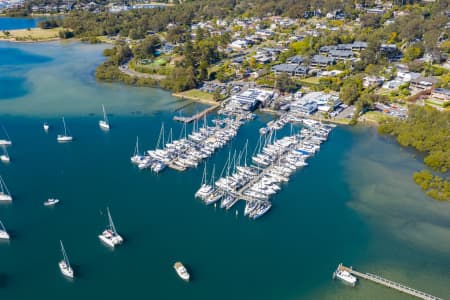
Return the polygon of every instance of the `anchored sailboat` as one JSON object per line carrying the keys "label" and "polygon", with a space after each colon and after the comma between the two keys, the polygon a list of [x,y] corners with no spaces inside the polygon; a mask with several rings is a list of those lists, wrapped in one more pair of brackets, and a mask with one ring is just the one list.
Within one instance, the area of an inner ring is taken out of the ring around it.
{"label": "anchored sailboat", "polygon": [[0,201],[12,201],[12,197],[2,177],[0,175]]}
{"label": "anchored sailboat", "polygon": [[103,115],[103,120],[100,120],[99,123],[100,128],[107,130],[111,129],[110,128],[109,120],[108,120],[104,105],[102,103]]}
{"label": "anchored sailboat", "polygon": [[109,246],[114,248],[115,246],[123,243],[123,239],[117,232],[115,227],[108,207],[107,208],[108,220],[109,222],[108,227],[99,235],[99,239]]}
{"label": "anchored sailboat", "polygon": [[4,126],[2,126],[4,132],[6,136],[6,139],[0,139],[0,145],[12,145],[12,142]]}
{"label": "anchored sailboat", "polygon": [[6,229],[1,221],[0,222],[0,239],[5,239],[9,240],[10,238],[10,237],[7,231],[6,230]]}
{"label": "anchored sailboat", "polygon": [[62,259],[59,263],[59,266],[61,273],[65,276],[69,278],[73,278],[74,277],[74,273],[69,261],[68,257],[64,248],[62,241],[60,241],[61,249],[63,256],[63,261]]}
{"label": "anchored sailboat", "polygon": [[57,137],[57,141],[60,142],[65,142],[72,141],[73,139],[73,137],[69,135],[68,135],[65,121],[64,116],[62,119],[64,127],[64,134],[59,134]]}

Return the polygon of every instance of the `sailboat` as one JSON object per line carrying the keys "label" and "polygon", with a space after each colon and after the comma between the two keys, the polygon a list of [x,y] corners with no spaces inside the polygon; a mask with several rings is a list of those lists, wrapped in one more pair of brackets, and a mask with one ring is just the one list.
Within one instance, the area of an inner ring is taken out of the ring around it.
{"label": "sailboat", "polygon": [[10,237],[7,231],[6,230],[6,229],[1,221],[0,222],[0,239],[4,239],[9,240],[10,238]]}
{"label": "sailboat", "polygon": [[64,134],[59,134],[57,137],[57,141],[60,142],[65,142],[72,141],[73,139],[73,137],[69,135],[68,135],[65,121],[64,116],[62,119],[64,127]]}
{"label": "sailboat", "polygon": [[123,243],[123,239],[117,232],[115,227],[108,207],[107,208],[108,220],[109,222],[108,227],[99,235],[99,239],[109,246],[114,248],[115,246]]}
{"label": "sailboat", "polygon": [[48,132],[49,128],[49,124],[46,122],[44,122],[43,127],[45,132]]}
{"label": "sailboat", "polygon": [[10,158],[8,153],[6,147],[3,147],[4,153],[3,155],[0,155],[0,160],[3,162],[10,162]]}
{"label": "sailboat", "polygon": [[131,162],[135,164],[140,164],[142,161],[144,157],[139,154],[139,140],[137,136],[136,143],[134,153],[132,157],[131,158]]}
{"label": "sailboat", "polygon": [[200,187],[195,194],[195,197],[203,199],[207,196],[212,192],[212,186],[208,184],[207,183],[207,178],[206,167],[206,163],[205,165],[204,171],[203,173],[201,185]]}
{"label": "sailboat", "polygon": [[2,126],[4,132],[7,138],[8,139],[0,139],[0,145],[12,145],[12,141],[11,141],[9,136],[4,126]]}
{"label": "sailboat", "polygon": [[12,201],[12,197],[2,177],[0,175],[0,201]]}
{"label": "sailboat", "polygon": [[61,249],[63,256],[63,261],[62,259],[59,263],[59,267],[63,275],[69,278],[73,278],[74,277],[74,273],[73,270],[70,265],[69,260],[64,248],[62,241],[60,241]]}
{"label": "sailboat", "polygon": [[109,120],[108,120],[104,105],[102,103],[103,115],[103,120],[100,120],[99,123],[100,128],[107,130],[111,129],[110,128]]}

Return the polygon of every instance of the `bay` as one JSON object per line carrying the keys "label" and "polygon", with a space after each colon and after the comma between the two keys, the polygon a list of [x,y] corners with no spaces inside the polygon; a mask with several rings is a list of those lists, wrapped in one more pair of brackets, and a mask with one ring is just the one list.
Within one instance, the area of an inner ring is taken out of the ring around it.
{"label": "bay", "polygon": [[[426,197],[411,180],[412,172],[423,167],[422,163],[391,140],[381,137],[371,128],[337,127],[316,156],[309,160],[309,166],[299,171],[273,200],[273,209],[257,222],[244,218],[242,202],[229,212],[205,206],[192,197],[200,183],[203,166],[181,173],[169,170],[159,175],[140,171],[129,163],[137,135],[144,149],[154,149],[162,122],[177,135],[182,126],[172,120],[175,110],[186,103],[173,98],[168,91],[95,82],[94,68],[103,61],[102,50],[108,46],[53,42],[34,44],[0,43],[0,51],[9,58],[0,62],[0,74],[6,78],[22,78],[23,91],[6,97],[3,93],[12,83],[0,85],[0,124],[6,127],[14,145],[8,148],[12,161],[9,165],[0,164],[0,172],[15,198],[11,205],[0,205],[0,217],[12,235],[10,243],[0,243],[0,298],[5,299],[30,299],[37,295],[52,299],[108,298],[201,299],[410,299],[404,295],[363,281],[354,289],[332,280],[331,276],[338,263],[342,262],[361,270],[382,275],[444,298],[450,295],[450,288],[447,283],[450,278],[450,206]],[[272,117],[260,114],[257,119],[243,126],[236,139],[206,162],[210,168],[214,164],[221,170],[229,151],[242,148],[248,138],[251,147],[256,144],[259,128]],[[112,251],[101,244],[97,237],[106,225],[105,206],[109,206],[117,228],[126,240],[123,246]],[[61,238],[76,272],[76,278],[72,283],[61,276],[57,264],[61,256],[58,243]],[[186,283],[178,278],[171,266],[177,259],[184,262],[192,274],[192,282]],[[76,141],[66,144],[57,144],[56,135],[62,131],[62,115]],[[112,126],[111,132],[103,132],[97,127],[101,115],[101,104],[105,104]],[[51,208],[41,205],[49,197],[61,198],[61,205]],[[186,115],[200,108],[194,104],[184,109]],[[42,125],[46,121],[52,126],[48,134],[43,131]]]}

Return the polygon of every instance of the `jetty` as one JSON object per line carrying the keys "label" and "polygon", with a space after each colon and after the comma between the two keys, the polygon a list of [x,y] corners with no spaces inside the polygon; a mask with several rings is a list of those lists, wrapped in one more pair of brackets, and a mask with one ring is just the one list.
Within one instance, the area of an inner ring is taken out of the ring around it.
{"label": "jetty", "polygon": [[220,105],[220,103],[218,103],[205,109],[200,112],[196,113],[196,114],[189,117],[179,116],[175,116],[174,115],[173,120],[185,123],[190,123],[196,120],[198,120],[202,118],[209,113],[217,109]]}
{"label": "jetty", "polygon": [[347,267],[340,263],[337,270],[346,271],[355,276],[381,285],[386,287],[391,288],[403,293],[416,297],[420,299],[429,300],[442,300],[444,299],[429,294],[409,287],[393,281],[384,278],[380,276],[368,273],[364,273],[356,271],[351,267]]}

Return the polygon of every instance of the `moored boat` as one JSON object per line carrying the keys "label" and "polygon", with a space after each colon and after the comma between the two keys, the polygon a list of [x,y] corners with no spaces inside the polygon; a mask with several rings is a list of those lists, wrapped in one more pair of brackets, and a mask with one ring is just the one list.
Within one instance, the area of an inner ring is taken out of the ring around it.
{"label": "moored boat", "polygon": [[55,205],[60,202],[60,200],[55,198],[49,198],[48,200],[44,202],[44,206],[51,206]]}
{"label": "moored boat", "polygon": [[9,240],[10,238],[10,236],[6,230],[6,229],[1,221],[0,222],[0,239]]}
{"label": "moored boat", "polygon": [[114,248],[117,245],[119,245],[123,243],[123,239],[118,233],[113,222],[109,209],[108,207],[107,209],[108,219],[109,223],[107,228],[98,236],[100,240],[106,244],[107,245]]}
{"label": "moored boat", "polygon": [[190,275],[184,265],[180,262],[176,262],[173,266],[177,273],[179,277],[186,281],[189,281],[190,277]]}
{"label": "moored boat", "polygon": [[62,241],[60,241],[61,250],[63,255],[63,260],[62,260],[58,263],[61,273],[65,276],[72,279],[73,277],[74,279],[74,272],[71,266],[70,265],[69,260],[64,248]]}
{"label": "moored boat", "polygon": [[64,116],[62,119],[64,127],[64,134],[58,134],[57,137],[57,141],[60,142],[68,142],[73,140],[73,137],[69,135],[68,135],[65,121]]}

